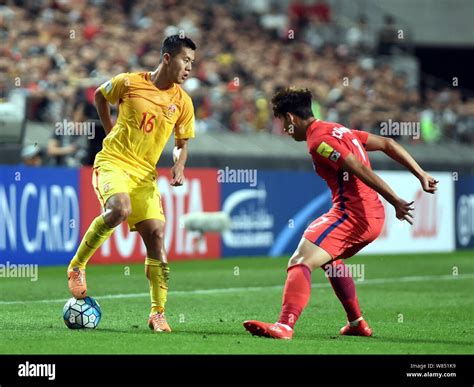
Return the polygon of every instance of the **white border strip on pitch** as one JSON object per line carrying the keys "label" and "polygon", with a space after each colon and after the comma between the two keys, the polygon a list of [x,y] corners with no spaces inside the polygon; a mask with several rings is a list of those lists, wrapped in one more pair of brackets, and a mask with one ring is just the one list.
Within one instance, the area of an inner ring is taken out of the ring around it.
{"label": "white border strip on pitch", "polygon": [[[386,284],[404,282],[421,282],[441,280],[441,281],[450,280],[457,280],[474,278],[474,273],[469,273],[465,274],[460,274],[456,276],[450,275],[424,276],[414,276],[389,278],[371,279],[360,281],[355,280],[356,286],[367,285],[371,285]],[[214,294],[248,291],[257,291],[279,289],[283,289],[283,285],[274,285],[272,286],[250,287],[218,288],[212,289],[203,289],[179,291],[170,291],[169,295],[173,296],[182,295],[191,295]],[[109,299],[115,299],[136,298],[149,296],[149,292],[145,293],[117,294],[96,296],[93,297],[100,300]],[[66,299],[50,299],[48,300],[7,301],[0,301],[0,305],[10,305],[30,303],[41,303],[64,302]],[[319,283],[315,284],[312,284],[312,288],[320,288],[329,287],[329,283]]]}

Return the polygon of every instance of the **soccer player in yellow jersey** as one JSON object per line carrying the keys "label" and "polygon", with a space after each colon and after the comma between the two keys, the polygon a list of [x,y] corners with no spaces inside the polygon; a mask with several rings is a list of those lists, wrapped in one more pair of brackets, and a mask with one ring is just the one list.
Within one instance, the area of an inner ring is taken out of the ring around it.
{"label": "soccer player in yellow jersey", "polygon": [[[165,219],[156,180],[156,166],[165,145],[174,130],[175,140],[174,154],[179,154],[171,170],[172,186],[181,186],[184,179],[184,167],[187,157],[187,141],[194,136],[194,111],[191,99],[180,86],[190,74],[195,53],[196,46],[190,38],[173,35],[164,40],[161,51],[161,62],[154,72],[121,73],[96,89],[95,100],[98,113],[107,135],[103,142],[103,149],[96,155],[93,171],[93,187],[105,212],[93,220],[68,268],[69,289],[75,298],[85,298],[87,293],[85,273],[86,264],[92,255],[113,232],[116,226],[126,220],[131,230],[139,232],[146,246],[145,272],[150,284],[151,311],[147,325],[156,332],[171,332],[164,315],[168,286],[169,270],[164,244],[164,231]],[[111,121],[109,104],[118,104],[119,112],[115,126]]]}

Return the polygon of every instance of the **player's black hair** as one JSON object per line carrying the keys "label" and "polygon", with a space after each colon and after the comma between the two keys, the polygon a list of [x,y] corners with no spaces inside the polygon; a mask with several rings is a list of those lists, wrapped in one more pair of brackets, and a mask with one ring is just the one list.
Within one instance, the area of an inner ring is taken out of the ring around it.
{"label": "player's black hair", "polygon": [[313,116],[312,109],[312,92],[308,89],[287,88],[277,92],[272,99],[273,111],[275,117],[284,117],[287,113],[291,113],[303,119],[306,119]]}
{"label": "player's black hair", "polygon": [[193,50],[196,50],[197,47],[193,40],[187,37],[183,37],[176,34],[177,35],[172,35],[165,38],[162,44],[161,53],[161,59],[166,52],[172,56],[177,55],[184,46]]}

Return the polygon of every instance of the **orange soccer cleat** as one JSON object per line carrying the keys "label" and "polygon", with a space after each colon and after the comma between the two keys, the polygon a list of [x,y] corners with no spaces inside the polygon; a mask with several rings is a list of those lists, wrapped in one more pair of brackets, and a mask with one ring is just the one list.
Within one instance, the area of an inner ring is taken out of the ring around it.
{"label": "orange soccer cleat", "polygon": [[370,328],[365,320],[360,320],[358,325],[356,326],[351,326],[349,322],[340,330],[341,335],[356,336],[364,336],[368,337],[372,336],[372,329]]}
{"label": "orange soccer cleat", "polygon": [[171,329],[166,320],[164,313],[160,313],[156,312],[152,314],[151,314],[148,321],[148,326],[155,332],[171,332]]}
{"label": "orange soccer cleat", "polygon": [[79,268],[79,267],[75,267],[71,270],[67,270],[68,281],[68,285],[71,293],[74,298],[78,299],[82,299],[86,298],[87,294],[86,275],[85,270]]}
{"label": "orange soccer cleat", "polygon": [[279,339],[283,339],[288,340],[292,339],[293,333],[293,329],[287,325],[276,322],[277,323],[267,323],[254,320],[248,320],[243,323],[244,328],[248,331],[253,335],[258,336]]}

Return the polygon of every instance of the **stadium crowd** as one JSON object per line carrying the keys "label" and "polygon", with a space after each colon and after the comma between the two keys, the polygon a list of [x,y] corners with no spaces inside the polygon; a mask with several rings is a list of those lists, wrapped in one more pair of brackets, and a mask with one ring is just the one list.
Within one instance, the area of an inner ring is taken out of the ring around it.
{"label": "stadium crowd", "polygon": [[282,135],[282,127],[272,116],[270,100],[275,90],[288,85],[309,87],[313,92],[315,101],[313,109],[317,117],[376,133],[380,132],[380,123],[388,120],[402,122],[420,122],[422,135],[418,141],[431,142],[446,139],[474,143],[474,99],[465,99],[456,88],[427,89],[422,96],[418,87],[409,84],[406,74],[394,72],[385,55],[403,52],[403,45],[397,41],[394,20],[388,17],[378,36],[368,32],[365,16],[348,26],[333,22],[334,12],[325,1],[274,2],[270,0],[183,1],[175,0],[152,1],[60,0],[10,0],[0,7],[0,34],[2,41],[0,61],[0,91],[12,84],[26,88],[29,94],[28,119],[55,123],[66,118],[75,121],[98,119],[93,104],[93,89],[114,75],[123,72],[155,69],[159,63],[161,42],[166,35],[183,32],[195,40],[198,46],[193,78],[187,80],[184,87],[194,99],[198,131],[269,132]]}

